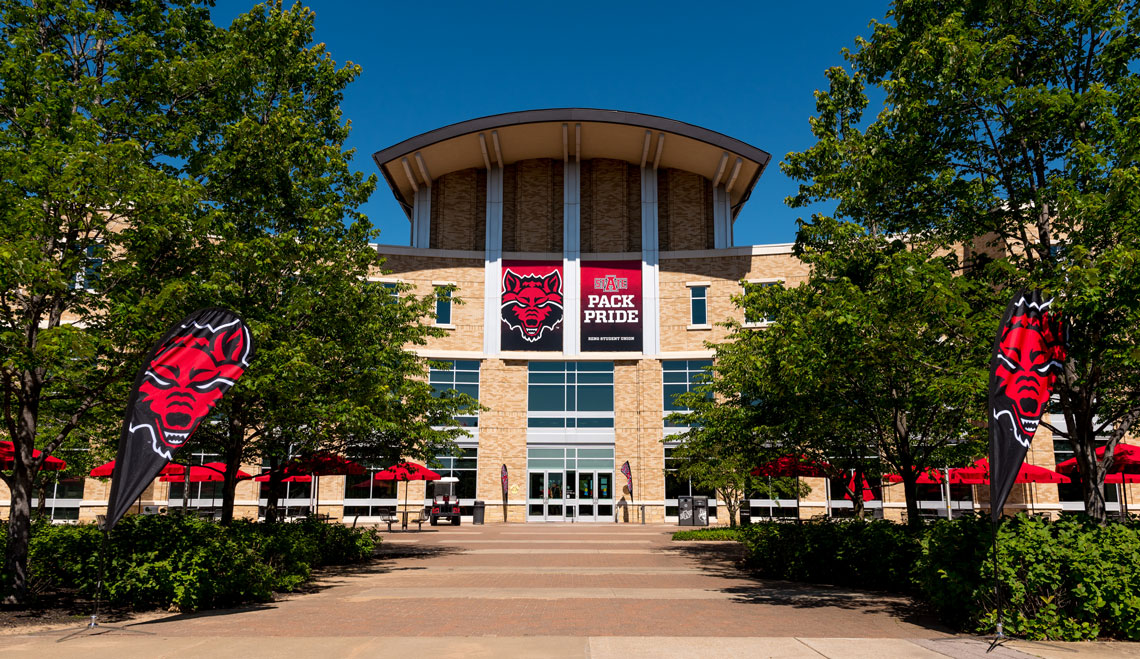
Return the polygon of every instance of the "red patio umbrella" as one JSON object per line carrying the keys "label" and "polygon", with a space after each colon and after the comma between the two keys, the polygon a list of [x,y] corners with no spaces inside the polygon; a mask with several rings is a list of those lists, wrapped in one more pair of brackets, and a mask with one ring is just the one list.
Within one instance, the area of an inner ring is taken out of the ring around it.
{"label": "red patio umbrella", "polygon": [[[872,501],[876,499],[870,485],[865,476],[862,480],[862,497],[863,501]],[[852,492],[856,486],[855,475],[853,472],[847,483],[847,489]],[[847,490],[845,491],[844,498],[850,500],[854,500]]]}
{"label": "red patio umbrella", "polygon": [[[1140,473],[1140,446],[1123,443],[1118,443],[1114,449],[1113,458],[1112,472]],[[1075,456],[1056,465],[1056,471],[1065,474],[1075,474],[1078,470],[1077,458]],[[1103,459],[1106,447],[1102,446],[1095,450],[1095,454],[1098,459]]]}
{"label": "red patio umbrella", "polygon": [[[212,462],[201,465],[190,465],[188,478],[184,467],[179,473],[160,476],[160,481],[184,483],[188,479],[190,483],[213,482],[223,482],[226,465],[220,462]],[[251,474],[239,469],[237,473],[237,481],[252,478]]]}
{"label": "red patio umbrella", "polygon": [[750,473],[754,476],[793,477],[827,477],[826,470],[831,467],[825,462],[817,461],[805,456],[785,456],[755,468]]}
{"label": "red patio umbrella", "polygon": [[[106,478],[112,476],[115,463],[115,459],[94,468],[90,471],[90,476],[94,478]],[[178,475],[182,474],[185,468],[183,465],[175,463],[167,463],[160,472],[160,475]]]}
{"label": "red patio umbrella", "polygon": [[305,475],[317,476],[316,483],[312,489],[313,513],[319,513],[319,477],[323,475],[360,475],[366,472],[365,466],[328,451],[321,450],[297,457],[285,465],[285,473],[290,476]]}
{"label": "red patio umbrella", "polygon": [[[6,469],[11,467],[14,462],[15,447],[12,441],[0,441],[0,468]],[[42,470],[55,471],[59,471],[66,468],[66,461],[49,455],[45,460],[41,468]],[[33,449],[33,458],[39,458],[42,454],[41,450]]]}
{"label": "red patio umbrella", "polygon": [[[1014,481],[1016,483],[1068,483],[1072,482],[1070,478],[1049,469],[1023,462]],[[982,458],[975,461],[973,465],[976,475],[968,471],[964,472],[962,482],[968,484],[990,484],[990,471],[988,459]]]}
{"label": "red patio umbrella", "polygon": [[[423,466],[413,462],[402,462],[377,472],[373,480],[384,481],[390,480],[399,481],[406,481],[416,480],[433,481],[442,479],[441,475]],[[406,483],[405,488],[405,511],[407,510],[408,488]]]}
{"label": "red patio umbrella", "polygon": [[[313,478],[312,476],[304,475],[298,475],[294,476],[288,476],[282,479],[282,482],[287,482],[308,483],[312,482]],[[256,482],[260,482],[263,483],[271,481],[271,476],[268,472],[251,478]]]}

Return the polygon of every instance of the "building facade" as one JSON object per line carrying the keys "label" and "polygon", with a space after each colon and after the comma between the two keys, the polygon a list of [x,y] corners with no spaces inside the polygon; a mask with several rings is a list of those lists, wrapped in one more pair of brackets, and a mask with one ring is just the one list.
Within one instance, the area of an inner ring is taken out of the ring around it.
{"label": "building facade", "polygon": [[[457,478],[462,507],[467,514],[477,499],[487,503],[487,522],[676,522],[679,496],[709,494],[674,476],[669,454],[681,429],[667,421],[676,394],[688,390],[714,357],[709,344],[724,340],[729,317],[762,330],[764,319],[746,319],[731,301],[744,285],[797,284],[807,278],[808,268],[792,255],[792,245],[735,245],[734,220],[772,159],[768,153],[722,134],[662,117],[594,109],[553,109],[495,115],[440,128],[375,153],[373,158],[409,220],[409,245],[375,245],[384,262],[372,278],[381,284],[406,284],[420,296],[444,286],[452,297],[439,303],[433,320],[446,334],[416,351],[447,368],[432,368],[429,379],[439,390],[454,389],[475,396],[486,410],[459,420],[469,433],[456,455],[438,456],[439,472]],[[290,484],[284,505],[298,514],[313,510],[347,521],[367,523],[404,504],[404,488],[370,481],[368,474]],[[839,515],[851,509],[840,484],[805,478],[812,491],[800,501],[749,498],[753,517]],[[58,520],[92,520],[106,509],[107,480],[74,479],[51,484],[44,506]],[[1079,489],[1047,485],[1015,485],[1008,507],[1053,513],[1081,508]],[[921,505],[932,515],[986,505],[986,487],[929,488]],[[1068,449],[1041,428],[1026,460],[1052,469]],[[902,488],[873,485],[872,513],[900,520],[904,510]],[[139,510],[181,506],[182,485],[156,482],[143,495]],[[235,514],[255,518],[266,497],[261,483],[239,482]],[[189,505],[206,508],[216,504],[220,485],[190,484]],[[409,508],[418,509],[431,492],[416,481],[408,485]],[[194,453],[192,462],[209,462],[216,457]]]}

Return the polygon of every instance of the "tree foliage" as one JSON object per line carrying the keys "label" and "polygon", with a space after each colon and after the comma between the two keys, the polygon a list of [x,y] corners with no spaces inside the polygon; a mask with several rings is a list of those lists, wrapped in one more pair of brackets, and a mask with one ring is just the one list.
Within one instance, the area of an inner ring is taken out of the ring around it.
{"label": "tree foliage", "polygon": [[[897,235],[946,247],[963,245],[970,265],[979,266],[991,257],[1001,259],[1005,285],[1040,288],[1056,296],[1055,306],[1067,317],[1071,330],[1069,356],[1053,407],[1066,421],[1051,430],[1072,443],[1080,464],[1088,513],[1104,518],[1103,479],[1112,457],[1098,461],[1093,453],[1099,438],[1108,438],[1107,457],[1140,416],[1140,349],[1136,348],[1140,316],[1140,171],[1138,167],[1140,79],[1136,66],[1140,51],[1140,7],[1135,1],[1047,0],[940,2],[933,0],[898,0],[888,14],[889,23],[873,23],[873,33],[845,55],[848,66],[828,70],[829,89],[817,93],[818,115],[811,121],[816,145],[788,156],[784,171],[805,182],[791,202],[795,207],[826,199],[839,200],[833,216],[853,223],[870,233]],[[883,93],[884,105],[873,117],[865,117],[867,86]],[[807,225],[825,231],[830,218],[817,218]]]}

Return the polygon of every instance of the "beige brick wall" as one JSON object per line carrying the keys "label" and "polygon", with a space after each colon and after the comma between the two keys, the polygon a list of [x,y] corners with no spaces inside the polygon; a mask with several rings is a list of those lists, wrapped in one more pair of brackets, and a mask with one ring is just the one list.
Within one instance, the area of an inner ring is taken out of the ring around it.
{"label": "beige brick wall", "polygon": [[[522,502],[526,497],[526,428],[527,401],[526,397],[527,361],[487,359],[482,362],[480,373],[480,402],[489,409],[480,415],[477,495],[489,505],[486,515],[488,523],[503,521],[503,502],[501,482],[501,466],[505,464],[508,469],[509,488],[508,497],[510,501]],[[525,504],[515,503],[507,506],[507,521],[520,522],[525,521]]]}
{"label": "beige brick wall", "polygon": [[675,169],[660,169],[658,176],[659,250],[680,250],[713,249],[714,237],[712,203],[712,186],[711,181],[697,174]]}
{"label": "beige brick wall", "polygon": [[[715,324],[730,318],[742,320],[743,316],[733,303],[731,298],[742,293],[741,280],[781,279],[788,286],[795,286],[802,282],[808,274],[807,267],[790,254],[742,256],[714,256],[698,258],[662,258],[660,268],[661,324],[661,349],[666,352],[704,350],[706,341],[721,342],[727,335],[727,330]],[[707,282],[707,316],[711,327],[707,329],[691,329],[691,305],[689,283]]]}
{"label": "beige brick wall", "polygon": [[431,188],[430,247],[438,249],[471,250],[485,250],[486,224],[486,170],[471,168],[447,174],[434,181]]}
{"label": "beige brick wall", "polygon": [[522,160],[505,167],[503,174],[503,237],[502,247],[504,251],[561,252],[563,248],[564,167],[562,161],[549,159]]}
{"label": "beige brick wall", "polygon": [[[664,497],[664,468],[662,371],[660,362],[653,360],[615,361],[615,491],[617,498],[619,523],[641,523],[641,501],[660,502]],[[656,502],[645,507],[645,522],[658,523],[664,520],[664,507]],[[626,479],[618,470],[627,459],[630,465],[634,489],[632,498],[626,489]]]}
{"label": "beige brick wall", "polygon": [[602,159],[593,159],[581,162],[580,183],[580,229],[581,251],[587,253],[641,251],[641,200],[640,167],[620,160]]}
{"label": "beige brick wall", "polygon": [[453,295],[463,303],[452,303],[452,328],[444,337],[431,339],[426,348],[440,350],[481,350],[483,339],[484,287],[484,265],[481,259],[446,258],[425,256],[385,255],[384,274],[376,273],[378,277],[395,279],[415,286],[414,292],[418,295],[425,295],[432,292],[433,282],[446,282],[455,284],[457,288]]}

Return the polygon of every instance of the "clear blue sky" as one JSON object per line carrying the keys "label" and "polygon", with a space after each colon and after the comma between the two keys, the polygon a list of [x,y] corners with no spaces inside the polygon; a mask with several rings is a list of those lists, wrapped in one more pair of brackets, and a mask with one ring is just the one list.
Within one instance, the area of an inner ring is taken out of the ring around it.
{"label": "clear blue sky", "polygon": [[[377,173],[371,153],[440,126],[492,114],[537,108],[586,107],[633,111],[663,116],[721,132],[772,153],[773,161],[734,226],[736,245],[793,242],[796,218],[806,213],[788,208],[782,201],[797,188],[776,166],[788,152],[802,150],[813,144],[807,120],[814,114],[813,91],[825,86],[824,70],[842,62],[840,49],[853,46],[856,35],[867,35],[871,19],[885,20],[886,0],[786,2],[546,2],[373,2],[354,0],[309,0],[316,13],[316,40],[324,42],[337,62],[352,61],[364,67],[361,77],[347,89],[342,109],[354,127],[348,145],[357,150],[355,166],[368,174]],[[409,244],[408,222],[382,179],[364,211],[381,231],[381,243]],[[219,0],[213,19],[222,26],[256,3],[248,0]]]}

